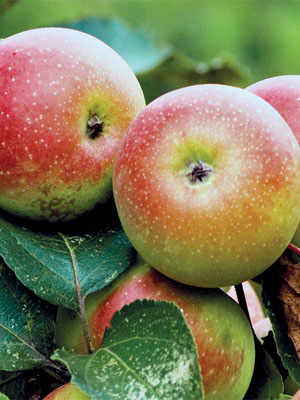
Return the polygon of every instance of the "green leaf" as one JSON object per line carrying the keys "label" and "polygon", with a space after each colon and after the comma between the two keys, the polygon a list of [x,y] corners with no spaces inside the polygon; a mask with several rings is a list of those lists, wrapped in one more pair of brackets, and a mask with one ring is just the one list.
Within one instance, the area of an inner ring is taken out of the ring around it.
{"label": "green leaf", "polygon": [[43,302],[35,296],[16,280],[14,274],[9,270],[5,264],[0,262],[0,291],[1,295],[0,300],[0,370],[11,371],[29,369],[40,365],[49,364],[49,360],[47,359],[53,348],[54,326],[54,308],[48,304]]}
{"label": "green leaf", "polygon": [[298,358],[292,340],[288,337],[287,328],[282,311],[282,305],[279,297],[280,281],[279,273],[281,266],[276,262],[272,267],[267,270],[263,276],[263,300],[267,314],[272,324],[273,331],[278,353],[284,366],[288,371],[292,378],[300,385],[300,368]]}
{"label": "green leaf", "polygon": [[140,31],[134,31],[128,28],[124,23],[117,19],[113,18],[89,18],[65,25],[63,26],[82,31],[92,35],[102,40],[120,54],[128,63],[136,74],[152,68],[158,64],[169,52],[168,48],[159,49],[155,47],[150,37],[144,32]]}
{"label": "green leaf", "polygon": [[0,400],[9,400],[9,399],[5,394],[1,393],[0,394]]}
{"label": "green leaf", "polygon": [[180,399],[199,400],[204,399],[196,348],[192,335],[179,308],[171,303],[144,300],[134,302],[115,314],[112,320],[112,327],[106,330],[101,348],[95,354],[82,356],[65,350],[58,350],[53,357],[65,363],[72,374],[72,381],[94,399],[115,399],[130,400],[140,398],[147,400]]}
{"label": "green leaf", "polygon": [[244,400],[264,400],[279,399],[284,390],[283,381],[281,375],[276,366],[272,358],[269,354],[264,348],[262,344],[256,339],[255,343],[256,349],[256,354],[255,367],[253,377],[249,388],[245,396]]}
{"label": "green leaf", "polygon": [[53,304],[60,305],[78,311],[78,290],[83,299],[89,294],[102,288],[107,285],[129,266],[135,255],[134,251],[119,223],[114,206],[109,202],[106,206],[100,209],[89,218],[85,218],[77,223],[60,226],[49,226],[37,224],[29,225],[3,214],[0,220],[0,254],[22,283],[42,298]]}
{"label": "green leaf", "polygon": [[229,59],[221,58],[215,59],[209,64],[198,62],[174,50],[173,53],[167,56],[157,65],[152,69],[139,74],[138,78],[143,89],[147,101],[150,101],[167,92],[176,89],[186,86],[207,83],[213,83],[226,84],[236,86],[244,86],[249,82],[249,78],[247,72],[241,68],[238,64]]}

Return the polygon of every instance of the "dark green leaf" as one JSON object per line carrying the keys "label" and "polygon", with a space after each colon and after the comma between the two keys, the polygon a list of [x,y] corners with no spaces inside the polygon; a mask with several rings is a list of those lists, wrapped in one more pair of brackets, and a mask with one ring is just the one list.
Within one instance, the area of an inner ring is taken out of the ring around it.
{"label": "dark green leaf", "polygon": [[53,307],[43,302],[35,296],[16,280],[14,274],[9,270],[5,264],[1,262],[0,267],[0,291],[1,295],[0,300],[0,370],[11,371],[22,370],[49,363],[46,357],[50,354],[53,349],[54,323],[54,312]]}
{"label": "dark green leaf", "polygon": [[263,277],[263,299],[266,311],[271,321],[278,352],[284,366],[288,371],[292,378],[300,385],[300,368],[298,358],[293,344],[288,335],[286,322],[285,322],[282,309],[282,304],[280,300],[280,273],[281,265],[277,262],[270,268],[266,272]]}
{"label": "dark green leaf", "polygon": [[284,390],[283,381],[281,375],[278,370],[272,358],[269,354],[260,343],[256,338],[255,346],[256,344],[256,354],[255,367],[253,377],[249,388],[245,396],[244,400],[272,400],[276,400],[280,397]]}
{"label": "dark green leaf", "polygon": [[[0,371],[0,391],[7,396],[12,399],[24,400],[28,400],[28,397],[25,392],[26,381],[24,377],[24,372],[4,372]],[[1,396],[0,399],[1,400]]]}
{"label": "dark green leaf", "polygon": [[78,310],[78,299],[77,288],[83,298],[107,285],[129,266],[135,253],[120,225],[113,205],[109,203],[89,218],[85,218],[79,222],[65,226],[28,225],[12,219],[6,215],[0,219],[0,253],[6,263],[15,273],[20,281],[39,296],[53,304],[61,305],[74,310]]}
{"label": "dark green leaf", "polygon": [[176,51],[166,57],[157,65],[153,69],[137,75],[143,89],[147,101],[152,100],[169,91],[186,86],[207,83],[215,83],[232,85],[237,86],[245,86],[249,80],[247,73],[238,65],[232,61],[227,59],[215,59],[209,64],[194,61],[183,54]]}
{"label": "dark green leaf", "polygon": [[100,39],[110,46],[124,58],[136,74],[154,67],[168,54],[169,50],[156,48],[148,35],[141,31],[133,31],[126,26],[123,22],[114,18],[111,19],[92,18],[65,25],[66,27],[82,31],[92,35]]}
{"label": "dark green leaf", "polygon": [[284,392],[287,394],[291,395],[291,396],[295,394],[296,392],[300,390],[300,386],[288,375],[284,381]]}
{"label": "dark green leaf", "polygon": [[112,320],[112,327],[106,330],[102,346],[96,353],[86,356],[82,356],[63,350],[57,351],[53,358],[63,361],[67,365],[73,376],[72,381],[95,399],[115,399],[130,400],[140,398],[147,400],[178,399],[199,400],[203,399],[203,393],[196,348],[190,331],[179,308],[171,303],[144,300],[134,302],[115,314]]}

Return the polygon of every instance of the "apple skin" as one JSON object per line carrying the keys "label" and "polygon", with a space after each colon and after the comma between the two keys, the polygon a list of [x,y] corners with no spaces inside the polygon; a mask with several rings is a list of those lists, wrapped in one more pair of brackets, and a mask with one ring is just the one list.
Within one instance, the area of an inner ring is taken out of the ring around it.
{"label": "apple skin", "polygon": [[[245,90],[223,85],[208,84],[192,86],[167,93],[149,104],[131,124],[122,142],[114,163],[113,182],[114,196],[121,222],[128,237],[141,256],[150,264],[169,277],[184,283],[202,287],[222,287],[248,280],[263,272],[282,254],[295,232],[300,219],[300,169],[300,150],[296,140],[287,124],[275,109],[259,97]],[[203,177],[203,170],[207,176]]]}
{"label": "apple skin", "polygon": [[[300,75],[284,75],[280,76],[277,76],[265,79],[251,85],[246,89],[261,97],[275,108],[289,125],[299,144],[300,144]],[[300,247],[300,224],[298,227],[292,241],[296,246]]]}
{"label": "apple skin", "polygon": [[111,48],[96,38],[76,30],[61,28],[42,28],[26,31],[9,37],[0,41],[0,130],[1,134],[0,147],[0,207],[17,215],[37,220],[48,220],[52,222],[73,219],[91,209],[98,203],[104,202],[111,193],[112,164],[121,139],[131,121],[145,105],[144,96],[137,80],[127,63]]}
{"label": "apple skin", "polygon": [[[250,383],[253,371],[255,354],[254,342],[250,324],[239,306],[220,289],[205,289],[188,286],[169,279],[141,260],[137,264],[117,278],[112,284],[103,290],[88,296],[86,303],[86,312],[93,346],[96,350],[101,344],[105,329],[110,326],[111,319],[116,311],[138,299],[147,299],[168,301],[177,304],[182,311],[194,337],[198,352],[206,400],[237,400],[242,399]],[[84,340],[79,317],[69,310],[63,308],[59,308],[56,327],[56,342],[58,346],[72,349],[79,353],[87,353]]]}
{"label": "apple skin", "polygon": [[293,396],[291,400],[300,400],[300,390],[296,392],[294,396]]}
{"label": "apple skin", "polygon": [[44,400],[90,400],[90,396],[89,396],[81,391],[75,384],[69,383],[58,388],[49,394],[48,394]]}

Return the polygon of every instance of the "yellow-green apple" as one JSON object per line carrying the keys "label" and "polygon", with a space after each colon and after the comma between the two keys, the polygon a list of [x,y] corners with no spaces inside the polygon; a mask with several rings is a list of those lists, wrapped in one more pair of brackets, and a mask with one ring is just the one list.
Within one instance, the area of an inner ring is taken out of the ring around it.
{"label": "yellow-green apple", "polygon": [[[204,289],[181,284],[166,277],[141,260],[133,267],[124,273],[108,287],[89,296],[86,302],[86,309],[89,328],[94,348],[98,348],[101,344],[105,330],[110,324],[112,316],[125,305],[129,304],[138,299],[149,299],[173,302],[179,306],[183,313],[193,335],[197,349],[203,380],[205,395],[206,400],[237,400],[242,399],[250,383],[253,371],[255,354],[253,337],[250,324],[238,304],[219,289]],[[58,346],[63,346],[74,350],[79,353],[87,352],[79,318],[68,310],[60,308],[57,317],[56,341]]]}
{"label": "yellow-green apple", "polygon": [[81,391],[75,384],[71,383],[68,383],[58,388],[49,394],[43,399],[46,400],[89,400],[90,398],[91,397]]}
{"label": "yellow-green apple", "polygon": [[[270,78],[254,83],[246,89],[262,98],[274,107],[281,115],[289,125],[299,144],[300,144],[300,75],[283,75]],[[300,227],[299,225],[292,241],[299,247],[300,245]]]}
{"label": "yellow-green apple", "polygon": [[124,60],[114,51],[100,40],[79,31],[61,28],[43,28],[26,31],[0,40],[0,207],[18,215],[34,219],[55,221],[72,219],[84,213],[105,200],[111,192],[112,164],[121,139],[131,121],[145,105],[143,93],[133,72]]}
{"label": "yellow-green apple", "polygon": [[147,105],[132,123],[123,139],[114,164],[113,182],[114,196],[122,225],[133,245],[145,260],[166,275],[181,282],[202,287],[220,287],[238,283],[250,279],[264,271],[280,256],[295,233],[300,217],[299,191],[300,187],[300,150],[296,140],[288,125],[276,110],[259,97],[245,90],[224,85],[207,84],[188,87],[169,92]]}

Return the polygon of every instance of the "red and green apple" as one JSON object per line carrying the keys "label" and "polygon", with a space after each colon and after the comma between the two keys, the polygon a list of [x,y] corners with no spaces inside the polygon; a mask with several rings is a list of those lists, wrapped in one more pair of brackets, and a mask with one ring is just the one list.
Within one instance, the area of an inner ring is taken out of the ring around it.
{"label": "red and green apple", "polygon": [[114,164],[113,181],[114,197],[122,225],[133,245],[145,260],[167,276],[184,283],[202,287],[222,287],[248,280],[263,272],[279,257],[288,245],[296,230],[300,217],[300,149],[289,126],[275,109],[259,97],[245,90],[224,85],[208,84],[183,88],[168,93],[155,100],[142,110],[132,123],[123,139]]}
{"label": "red and green apple", "polygon": [[[96,350],[101,345],[105,329],[110,326],[110,322],[115,312],[121,309],[124,305],[129,304],[138,299],[149,299],[173,302],[179,306],[193,335],[197,349],[203,380],[205,395],[207,400],[242,400],[251,380],[254,366],[255,353],[253,336],[250,325],[239,305],[228,296],[221,289],[205,289],[188,286],[169,279],[141,260],[133,267],[124,273],[108,287],[89,296],[86,301],[86,310],[89,328],[93,346]],[[79,317],[68,309],[59,308],[57,322],[56,339],[57,345],[72,349],[79,353],[86,353],[87,349],[84,338]]]}
{"label": "red and green apple", "polygon": [[68,383],[58,388],[49,394],[48,394],[44,400],[90,400],[90,396],[89,396],[81,391],[75,384],[71,383]]}
{"label": "red and green apple", "polygon": [[300,400],[300,390],[298,390],[292,398],[291,400]]}
{"label": "red and green apple", "polygon": [[[271,77],[255,83],[246,89],[262,98],[274,107],[281,115],[289,125],[299,144],[300,144],[300,75],[283,75],[281,76]],[[300,227],[299,225],[292,241],[299,247],[300,245]]]}
{"label": "red and green apple", "polygon": [[133,72],[124,60],[108,46],[96,38],[76,30],[61,28],[42,28],[26,31],[9,37],[0,41],[0,133],[0,207],[14,214],[38,220],[60,221],[73,219],[91,209],[98,203],[103,202],[111,193],[112,164],[121,139],[131,121],[145,105],[144,98],[141,88]]}

